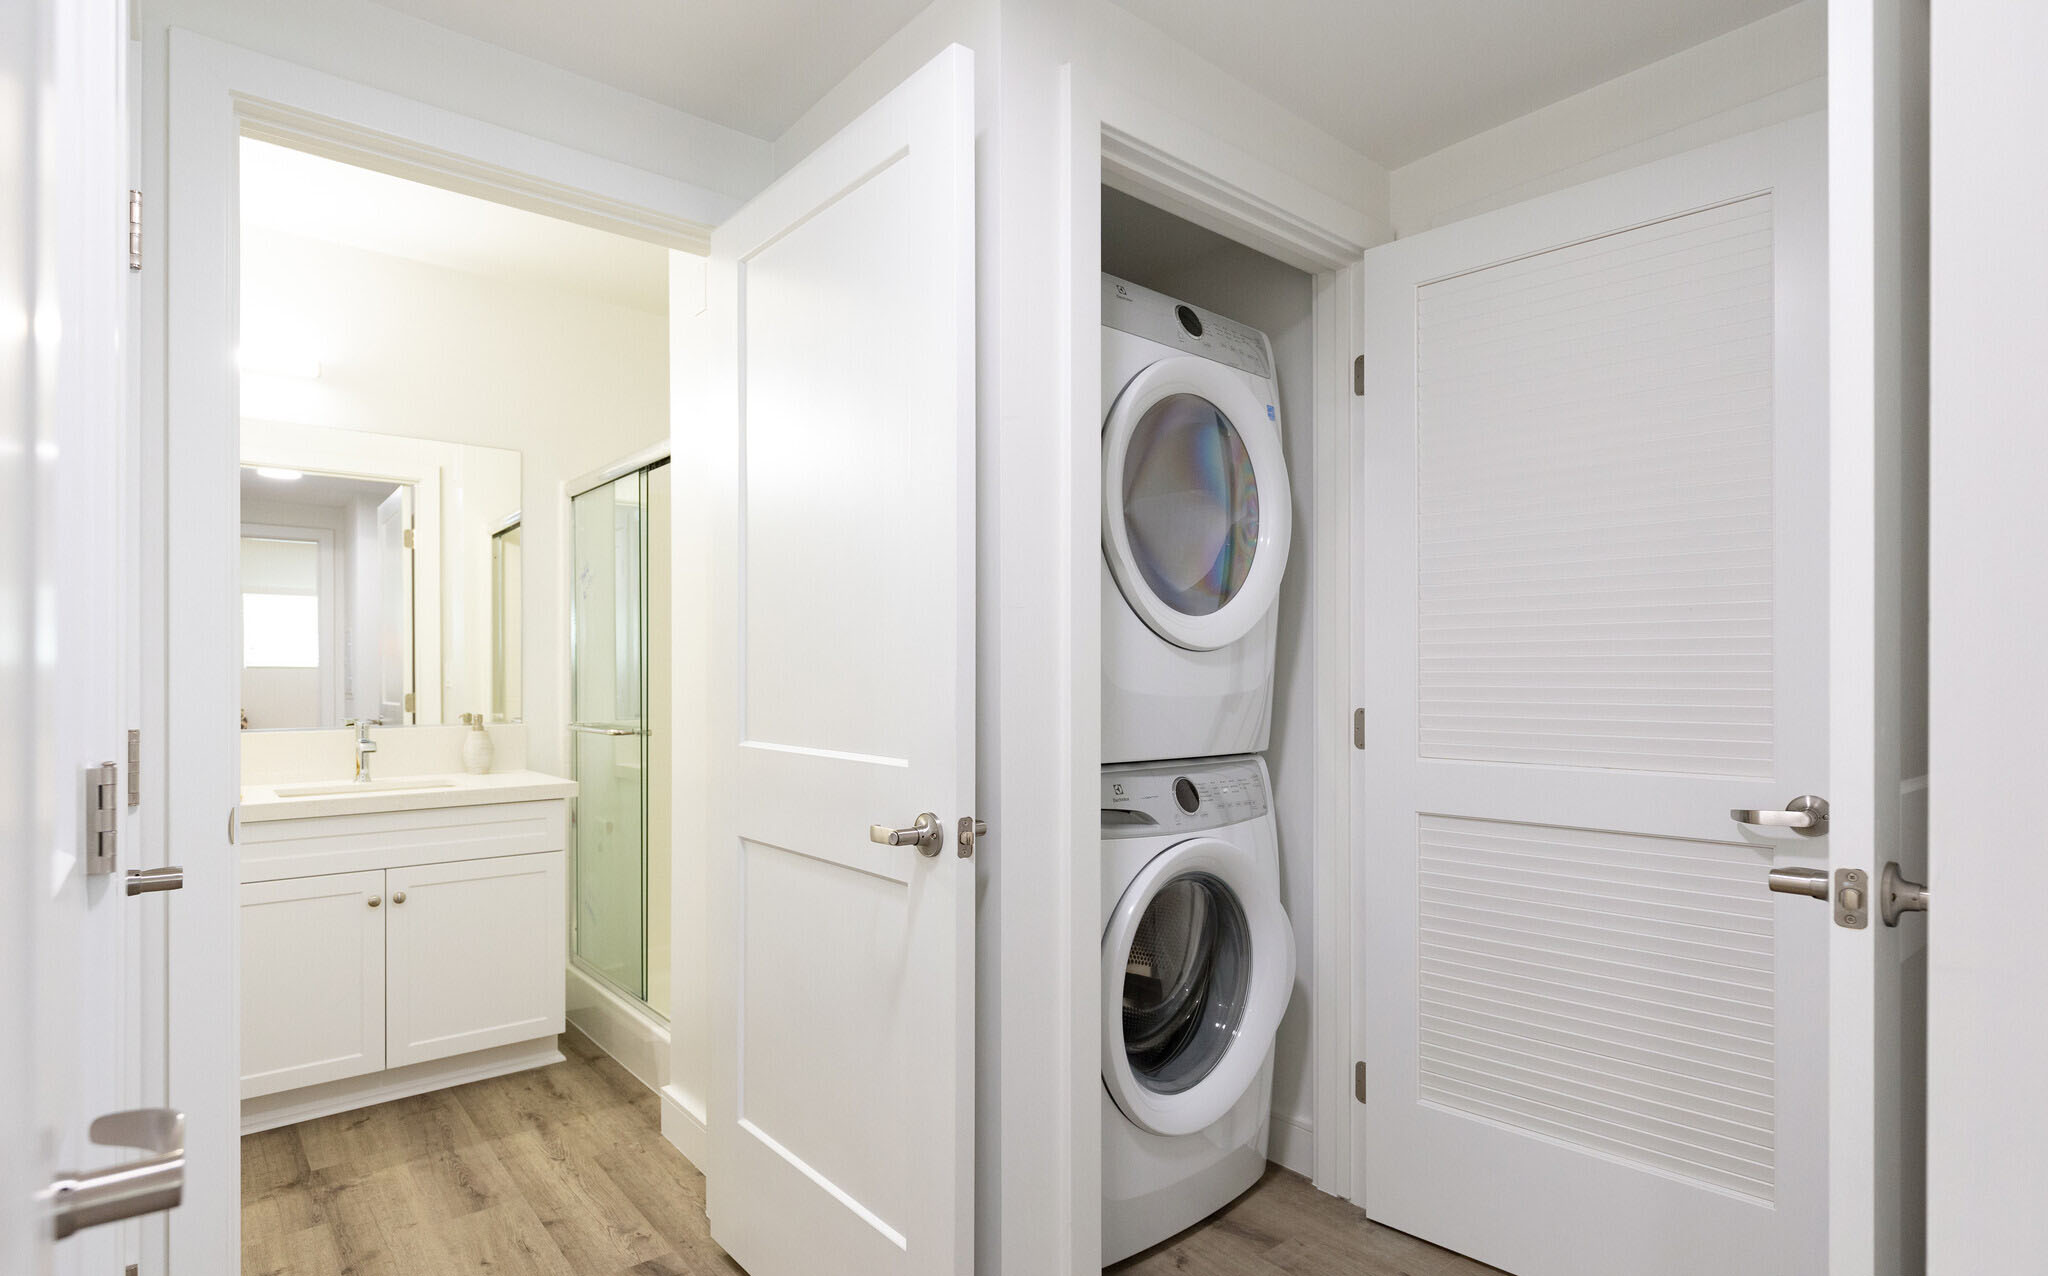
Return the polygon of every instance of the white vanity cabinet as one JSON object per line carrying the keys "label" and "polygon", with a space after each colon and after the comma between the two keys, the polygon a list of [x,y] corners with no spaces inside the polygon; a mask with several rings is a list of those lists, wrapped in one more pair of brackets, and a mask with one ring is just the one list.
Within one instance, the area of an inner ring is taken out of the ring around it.
{"label": "white vanity cabinet", "polygon": [[289,799],[245,791],[238,842],[242,869],[241,1008],[243,1128],[247,1132],[557,1061],[565,1007],[567,782],[537,775],[525,786],[492,780],[430,790]]}

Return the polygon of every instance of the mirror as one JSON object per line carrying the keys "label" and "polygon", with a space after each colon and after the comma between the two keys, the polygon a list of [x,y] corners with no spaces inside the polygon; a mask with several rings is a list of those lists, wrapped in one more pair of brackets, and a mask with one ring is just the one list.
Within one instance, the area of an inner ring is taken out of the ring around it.
{"label": "mirror", "polygon": [[518,721],[521,711],[521,456],[515,451],[326,427],[244,420],[242,439],[243,726],[249,730],[335,728],[354,720],[380,718],[388,725],[456,724],[464,713],[486,712],[493,721]]}

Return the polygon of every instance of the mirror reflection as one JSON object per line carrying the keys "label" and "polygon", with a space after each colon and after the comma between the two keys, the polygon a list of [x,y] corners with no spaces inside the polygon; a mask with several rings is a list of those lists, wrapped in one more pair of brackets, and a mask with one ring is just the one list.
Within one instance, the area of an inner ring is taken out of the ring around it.
{"label": "mirror reflection", "polygon": [[315,426],[248,421],[243,426],[242,513],[243,726],[248,730],[330,728],[373,718],[389,725],[457,723],[465,713],[487,713],[495,721],[517,721],[520,714],[520,455],[514,451]]}

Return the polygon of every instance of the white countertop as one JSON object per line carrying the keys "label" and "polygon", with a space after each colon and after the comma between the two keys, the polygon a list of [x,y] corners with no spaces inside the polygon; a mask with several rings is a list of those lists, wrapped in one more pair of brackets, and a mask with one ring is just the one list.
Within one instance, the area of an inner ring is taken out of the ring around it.
{"label": "white countertop", "polygon": [[[538,772],[522,770],[478,775],[463,773],[382,777],[378,783],[394,787],[366,787],[343,792],[293,795],[291,791],[315,787],[342,787],[348,781],[300,781],[242,786],[238,819],[245,823],[367,813],[418,810],[506,802],[532,801],[575,797],[576,782]],[[395,787],[404,784],[429,785],[433,787]]]}

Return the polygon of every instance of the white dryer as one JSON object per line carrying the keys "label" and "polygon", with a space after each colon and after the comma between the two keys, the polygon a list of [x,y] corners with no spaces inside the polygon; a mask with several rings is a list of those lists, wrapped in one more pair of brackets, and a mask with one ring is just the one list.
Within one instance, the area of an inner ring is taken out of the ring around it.
{"label": "white dryer", "polygon": [[1260,1179],[1266,1163],[1274,1040],[1292,990],[1295,968],[1294,936],[1281,902],[1277,838],[1264,760],[1255,756],[1105,768],[1102,773],[1103,953],[1103,1263],[1109,1264],[1165,1239],[1221,1208]]}
{"label": "white dryer", "polygon": [[1102,730],[1104,763],[1200,757],[1263,751],[1269,738],[1278,597],[1291,537],[1291,508],[1270,342],[1260,331],[1110,276],[1102,277],[1103,436]]}

